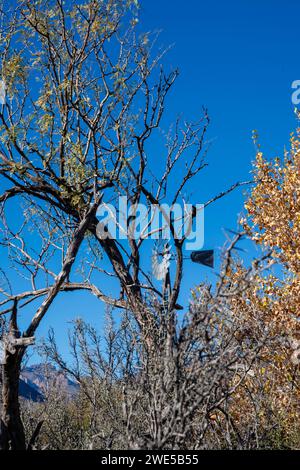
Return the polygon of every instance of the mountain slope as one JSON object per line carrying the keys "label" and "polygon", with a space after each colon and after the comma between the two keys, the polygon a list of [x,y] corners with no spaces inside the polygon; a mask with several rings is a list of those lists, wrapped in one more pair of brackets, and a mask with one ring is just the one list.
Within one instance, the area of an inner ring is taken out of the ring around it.
{"label": "mountain slope", "polygon": [[21,375],[22,380],[38,393],[44,396],[47,391],[51,386],[57,387],[61,390],[65,391],[68,395],[73,396],[77,393],[79,389],[79,385],[69,379],[65,374],[58,370],[53,366],[46,364],[36,364],[31,366],[24,368]]}
{"label": "mountain slope", "polygon": [[42,393],[29,381],[21,379],[20,378],[19,387],[19,393],[22,398],[36,402],[40,402],[44,401],[44,397]]}

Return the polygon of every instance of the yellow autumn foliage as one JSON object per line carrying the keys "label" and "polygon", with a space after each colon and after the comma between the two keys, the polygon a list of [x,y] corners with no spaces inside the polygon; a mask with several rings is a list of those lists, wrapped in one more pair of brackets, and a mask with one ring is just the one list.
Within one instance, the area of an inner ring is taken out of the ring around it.
{"label": "yellow autumn foliage", "polygon": [[[259,147],[254,164],[254,177],[255,183],[245,205],[248,214],[242,221],[243,227],[255,243],[270,251],[270,265],[275,265],[277,269],[256,272],[242,294],[233,299],[232,306],[233,312],[240,316],[245,326],[245,337],[240,340],[245,341],[254,336],[259,336],[259,330],[261,326],[268,331],[268,340],[261,353],[261,365],[254,366],[254,374],[247,379],[244,389],[233,400],[232,413],[237,423],[241,423],[245,420],[258,419],[257,412],[251,402],[253,396],[260,397],[260,425],[264,426],[273,415],[279,419],[286,435],[300,429],[299,356],[297,349],[300,345],[298,341],[300,337],[300,239],[300,128],[290,137],[290,149],[284,153],[283,159],[266,160]],[[237,286],[245,276],[245,269],[238,268],[230,278]]]}

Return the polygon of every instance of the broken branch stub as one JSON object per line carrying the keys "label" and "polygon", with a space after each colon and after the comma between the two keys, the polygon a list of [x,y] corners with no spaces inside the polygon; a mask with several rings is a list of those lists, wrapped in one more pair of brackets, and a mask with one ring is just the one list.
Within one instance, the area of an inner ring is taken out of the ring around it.
{"label": "broken branch stub", "polygon": [[16,352],[16,348],[21,347],[26,347],[34,344],[35,340],[35,337],[14,338],[10,335],[8,335],[3,338],[0,342],[0,364],[5,366],[6,362],[7,352],[11,354],[13,354]]}

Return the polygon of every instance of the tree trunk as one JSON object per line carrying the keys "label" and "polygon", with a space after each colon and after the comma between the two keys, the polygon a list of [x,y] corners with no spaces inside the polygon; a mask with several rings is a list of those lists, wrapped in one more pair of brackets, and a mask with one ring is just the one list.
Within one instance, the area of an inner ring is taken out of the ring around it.
{"label": "tree trunk", "polygon": [[19,395],[19,384],[21,360],[20,356],[17,352],[13,354],[7,354],[7,360],[5,365],[3,365],[2,386],[2,404],[1,417],[2,421],[1,426],[1,432],[0,445],[2,449],[19,450],[25,450],[26,448],[24,427],[20,416]]}

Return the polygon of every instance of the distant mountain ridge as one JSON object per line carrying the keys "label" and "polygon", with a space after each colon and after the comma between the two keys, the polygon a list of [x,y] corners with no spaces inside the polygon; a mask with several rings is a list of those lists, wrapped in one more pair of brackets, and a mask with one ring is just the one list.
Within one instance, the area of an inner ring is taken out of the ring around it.
{"label": "distant mountain ridge", "polygon": [[39,364],[35,364],[22,369],[21,378],[19,386],[19,392],[21,397],[36,402],[40,402],[44,401],[46,393],[50,386],[59,386],[59,389],[64,391],[71,396],[73,396],[79,391],[79,385],[71,380],[62,372],[58,370],[52,365]]}
{"label": "distant mountain ridge", "polygon": [[25,380],[21,379],[20,378],[19,387],[19,394],[22,398],[36,402],[43,402],[44,400],[44,395],[39,391],[35,385],[26,379]]}

